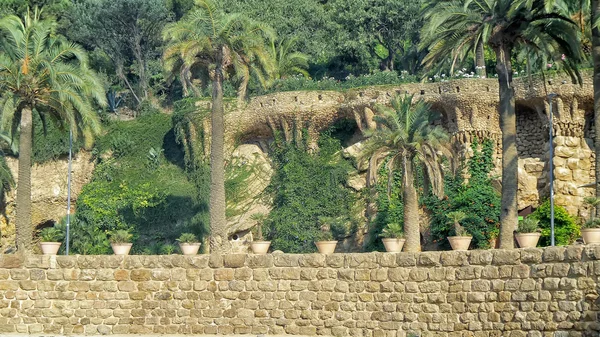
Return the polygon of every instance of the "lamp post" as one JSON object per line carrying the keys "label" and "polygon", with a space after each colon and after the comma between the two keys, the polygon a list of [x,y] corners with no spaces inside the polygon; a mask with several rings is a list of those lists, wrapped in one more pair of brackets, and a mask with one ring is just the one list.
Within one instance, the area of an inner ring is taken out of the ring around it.
{"label": "lamp post", "polygon": [[70,127],[69,138],[69,146],[68,169],[68,177],[67,184],[68,182],[67,191],[67,208],[66,229],[66,255],[69,255],[69,251],[70,225],[71,201],[71,182],[72,160],[72,130]]}
{"label": "lamp post", "polygon": [[549,159],[549,177],[550,199],[550,217],[551,239],[551,246],[555,246],[555,237],[554,214],[554,197],[553,182],[554,178],[553,173],[553,158],[554,154],[553,141],[553,104],[552,99],[558,95],[554,93],[548,94],[549,110],[549,152],[550,150]]}

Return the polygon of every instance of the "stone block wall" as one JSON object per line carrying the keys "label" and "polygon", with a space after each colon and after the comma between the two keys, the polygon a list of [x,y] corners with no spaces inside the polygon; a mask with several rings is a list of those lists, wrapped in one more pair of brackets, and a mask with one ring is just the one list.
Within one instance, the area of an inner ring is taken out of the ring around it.
{"label": "stone block wall", "polygon": [[288,254],[259,255],[139,256],[61,256],[57,257],[0,255],[0,335],[5,334],[269,334],[347,336],[405,336],[414,331],[418,336],[477,337],[600,336],[598,289],[600,272],[600,247],[571,246],[557,248],[514,250],[479,250],[464,252],[385,253],[292,255]]}

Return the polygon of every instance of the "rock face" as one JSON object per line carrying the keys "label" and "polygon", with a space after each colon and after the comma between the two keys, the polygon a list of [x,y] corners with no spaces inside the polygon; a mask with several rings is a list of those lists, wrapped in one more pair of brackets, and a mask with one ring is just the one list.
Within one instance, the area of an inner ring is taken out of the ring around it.
{"label": "rock face", "polygon": [[271,207],[270,203],[262,197],[263,192],[270,182],[273,173],[273,169],[266,154],[262,152],[259,146],[252,144],[242,144],[233,151],[229,165],[237,165],[245,171],[249,173],[245,180],[246,188],[239,197],[234,204],[229,199],[227,207],[229,211],[238,215],[228,218],[228,231],[229,235],[237,234],[232,243],[235,251],[245,251],[247,244],[245,241],[252,240],[251,234],[247,232],[256,225],[256,221],[251,219],[252,215],[258,213],[269,214]]}
{"label": "rock face", "polygon": [[600,248],[592,246],[570,246],[539,249],[486,250],[411,253],[307,254],[302,255],[284,254],[253,255],[239,254],[186,256],[176,255],[150,256],[39,256],[0,255],[0,303],[18,303],[0,309],[0,334],[51,335],[151,335],[237,335],[406,336],[405,332],[416,332],[419,336],[442,337],[475,336],[600,336],[598,293]]}
{"label": "rock face", "polygon": [[[33,166],[31,175],[32,187],[32,222],[35,227],[49,221],[56,221],[66,216],[67,198],[67,187],[68,161],[62,159]],[[90,181],[95,165],[89,152],[81,151],[73,158],[72,167],[72,185],[71,190],[72,208],[76,200],[84,185]],[[0,246],[5,247],[13,244],[15,231],[14,223],[15,215],[15,205],[16,189],[8,194],[6,210],[7,217],[0,217],[0,228],[2,232],[2,240]],[[7,158],[8,165],[16,181],[18,182],[18,160],[11,158]]]}

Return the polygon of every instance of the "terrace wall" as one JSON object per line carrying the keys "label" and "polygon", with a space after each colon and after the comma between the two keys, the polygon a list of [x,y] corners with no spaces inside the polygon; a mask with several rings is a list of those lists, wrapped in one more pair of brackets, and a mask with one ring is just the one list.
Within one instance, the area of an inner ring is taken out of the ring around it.
{"label": "terrace wall", "polygon": [[280,254],[261,255],[135,256],[36,256],[0,255],[0,333],[59,334],[273,334],[351,336],[404,336],[413,331],[419,336],[476,337],[600,336],[599,307],[600,246],[572,246],[540,249],[490,250],[455,252],[333,254],[328,256],[317,254],[300,255]]}

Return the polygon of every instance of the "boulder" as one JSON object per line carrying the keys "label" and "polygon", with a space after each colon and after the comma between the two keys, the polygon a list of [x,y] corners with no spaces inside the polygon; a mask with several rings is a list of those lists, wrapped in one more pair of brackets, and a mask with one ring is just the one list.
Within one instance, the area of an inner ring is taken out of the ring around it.
{"label": "boulder", "polygon": [[344,158],[353,160],[354,165],[359,172],[365,172],[368,168],[369,163],[367,159],[359,160],[359,157],[364,145],[363,142],[358,142],[342,150],[342,154]]}

